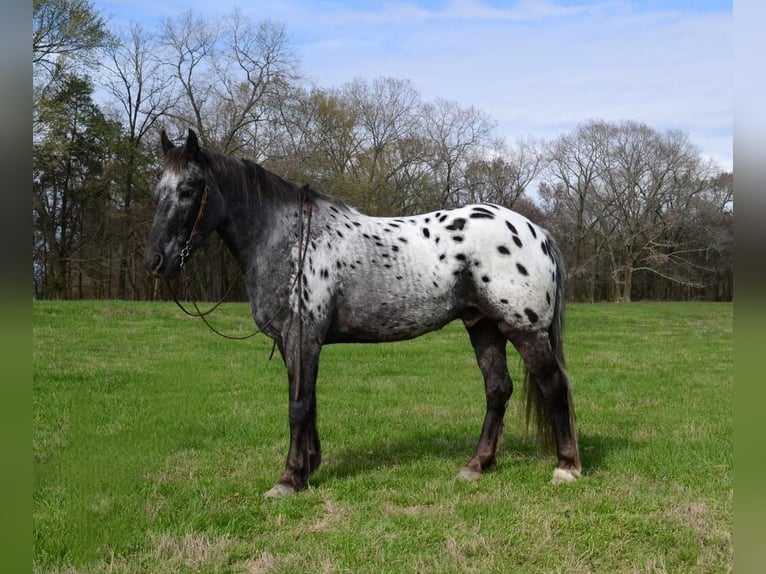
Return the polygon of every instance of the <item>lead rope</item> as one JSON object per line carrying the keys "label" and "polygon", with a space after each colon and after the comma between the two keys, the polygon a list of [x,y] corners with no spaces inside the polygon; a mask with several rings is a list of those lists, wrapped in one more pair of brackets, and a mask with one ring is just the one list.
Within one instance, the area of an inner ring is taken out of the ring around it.
{"label": "lead rope", "polygon": [[[303,205],[301,205],[301,214],[299,226],[299,267],[296,279],[298,282],[298,288],[297,317],[298,321],[297,332],[298,338],[296,352],[296,371],[294,395],[294,400],[298,401],[300,397],[301,377],[302,351],[302,331],[303,323],[302,319],[303,297],[303,264],[310,239],[307,234],[305,247],[303,239]],[[303,203],[307,204],[307,224],[308,232],[310,234],[312,213],[312,204],[304,197]]]}

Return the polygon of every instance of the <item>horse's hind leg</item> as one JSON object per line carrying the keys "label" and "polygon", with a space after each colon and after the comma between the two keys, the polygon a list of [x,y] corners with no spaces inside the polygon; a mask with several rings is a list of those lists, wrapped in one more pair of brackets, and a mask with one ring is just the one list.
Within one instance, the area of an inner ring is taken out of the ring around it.
{"label": "horse's hind leg", "polygon": [[477,323],[465,323],[476,355],[477,361],[484,378],[486,397],[486,413],[481,434],[474,455],[460,471],[458,476],[465,479],[473,480],[480,478],[484,471],[493,467],[496,462],[496,455],[502,431],[504,414],[513,389],[512,382],[507,369],[506,350],[507,340],[494,323],[486,319],[481,319]]}
{"label": "horse's hind leg", "polygon": [[544,445],[554,441],[558,460],[551,482],[555,484],[573,481],[581,475],[581,469],[574,410],[569,379],[560,361],[551,347],[549,335],[546,331],[541,333],[509,334],[509,338],[521,355],[527,371],[524,392],[527,409],[527,420],[536,419],[538,434]]}

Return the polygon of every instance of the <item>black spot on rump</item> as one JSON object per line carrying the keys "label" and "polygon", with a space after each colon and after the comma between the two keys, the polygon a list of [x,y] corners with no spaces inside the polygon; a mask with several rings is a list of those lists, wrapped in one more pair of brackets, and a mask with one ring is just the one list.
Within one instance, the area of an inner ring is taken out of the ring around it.
{"label": "black spot on rump", "polygon": [[465,239],[463,238],[465,237],[457,235],[459,236],[454,236],[452,237],[453,241],[460,243],[461,242]]}
{"label": "black spot on rump", "polygon": [[462,218],[457,218],[451,222],[451,224],[446,226],[446,229],[453,231],[456,230],[461,230],[465,227],[466,219]]}
{"label": "black spot on rump", "polygon": [[518,236],[514,235],[513,238],[514,243],[519,247],[523,247],[523,243],[522,242]]}
{"label": "black spot on rump", "polygon": [[543,241],[541,244],[541,247],[543,254],[547,256],[548,254],[548,250],[547,241]]}
{"label": "black spot on rump", "polygon": [[501,297],[500,302],[503,304],[508,304],[508,299],[502,298]]}
{"label": "black spot on rump", "polygon": [[505,255],[509,255],[510,254],[510,250],[505,246],[503,245],[501,245],[497,247],[498,252],[501,254]]}
{"label": "black spot on rump", "polygon": [[551,304],[551,299],[550,292],[546,292],[546,300],[549,305]]}
{"label": "black spot on rump", "polygon": [[518,232],[514,225],[507,221],[505,223],[508,228],[514,235],[518,235]]}
{"label": "black spot on rump", "polygon": [[466,255],[462,253],[458,253],[455,257],[457,260],[461,261],[465,261],[466,259]]}
{"label": "black spot on rump", "polygon": [[438,218],[438,220],[441,224],[442,223],[447,219],[448,215],[446,214],[445,214]]}
{"label": "black spot on rump", "polygon": [[537,322],[539,318],[536,312],[529,308],[525,308],[524,311],[528,318],[531,323],[535,323]]}
{"label": "black spot on rump", "polygon": [[494,219],[494,215],[490,213],[478,212],[474,212],[469,215],[470,218],[474,219],[485,218]]}
{"label": "black spot on rump", "polygon": [[536,238],[537,236],[534,226],[529,222],[527,222],[527,224],[533,236],[533,238]]}
{"label": "black spot on rump", "polygon": [[522,264],[518,263],[517,262],[516,266],[519,272],[523,275],[528,275],[528,271],[527,270]]}
{"label": "black spot on rump", "polygon": [[481,279],[484,283],[488,283],[490,282],[490,278],[487,276],[485,275],[481,277]]}
{"label": "black spot on rump", "polygon": [[430,232],[428,228],[424,228],[423,227],[422,232],[424,236],[424,237],[429,238],[430,236]]}

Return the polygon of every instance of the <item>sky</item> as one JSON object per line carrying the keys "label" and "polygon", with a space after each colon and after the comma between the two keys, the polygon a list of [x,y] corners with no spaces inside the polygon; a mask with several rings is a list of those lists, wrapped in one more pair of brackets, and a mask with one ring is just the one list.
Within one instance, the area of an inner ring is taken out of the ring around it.
{"label": "sky", "polygon": [[722,169],[732,170],[733,124],[734,28],[732,0],[516,0],[401,0],[397,1],[345,0],[132,0],[92,0],[95,9],[117,26],[134,21],[150,27],[190,9],[204,17],[224,16],[237,8],[255,21],[267,19],[284,25],[306,80],[324,88],[338,87],[357,78],[369,80],[384,76],[410,80],[425,102],[442,98],[485,111],[497,125],[496,133],[510,143],[526,137],[549,139],[574,131],[578,125],[593,120],[642,122],[657,130],[679,129],[687,133],[702,155],[715,160]]}

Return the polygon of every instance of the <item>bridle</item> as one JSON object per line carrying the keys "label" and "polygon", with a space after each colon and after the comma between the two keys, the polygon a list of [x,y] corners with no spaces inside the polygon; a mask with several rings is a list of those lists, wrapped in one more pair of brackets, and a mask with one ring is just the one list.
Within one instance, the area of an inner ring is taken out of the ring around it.
{"label": "bridle", "polygon": [[200,206],[191,231],[189,236],[184,246],[179,253],[181,271],[184,271],[185,267],[185,263],[191,252],[191,246],[198,233],[198,228],[204,216],[205,209],[209,195],[209,184],[206,176],[206,183],[201,197]]}

